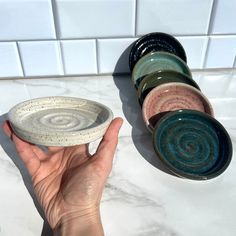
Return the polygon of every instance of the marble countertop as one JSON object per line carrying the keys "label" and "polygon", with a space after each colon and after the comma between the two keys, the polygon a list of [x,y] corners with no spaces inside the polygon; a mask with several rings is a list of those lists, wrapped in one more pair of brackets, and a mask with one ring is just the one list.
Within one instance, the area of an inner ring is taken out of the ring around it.
{"label": "marble countertop", "polygon": [[[236,208],[236,168],[235,153],[229,167],[223,174],[214,179],[206,181],[195,181],[178,178],[168,173],[155,155],[152,147],[151,136],[144,125],[136,94],[129,76],[91,76],[89,77],[76,77],[39,79],[9,80],[0,80],[0,122],[4,120],[6,114],[11,107],[20,102],[32,98],[57,95],[82,97],[100,102],[110,107],[113,111],[115,116],[123,116],[124,124],[120,133],[119,142],[112,172],[106,185],[101,204],[101,212],[104,229],[107,236],[198,236],[236,236],[235,216]],[[49,235],[47,225],[44,225],[31,197],[32,191],[29,178],[23,164],[19,160],[14,148],[1,131],[0,138],[0,235],[4,236],[25,235],[23,236]],[[235,152],[236,144],[236,71],[221,71],[193,72],[193,77],[204,93],[210,100],[213,106],[216,118],[224,125],[232,139]],[[93,142],[90,147],[92,152],[96,147],[97,142]]]}

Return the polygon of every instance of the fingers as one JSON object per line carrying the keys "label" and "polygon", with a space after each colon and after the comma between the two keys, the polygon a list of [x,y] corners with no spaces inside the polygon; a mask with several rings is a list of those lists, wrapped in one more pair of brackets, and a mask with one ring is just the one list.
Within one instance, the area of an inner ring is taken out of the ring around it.
{"label": "fingers", "polygon": [[20,157],[26,166],[26,167],[31,175],[33,175],[39,166],[40,164],[40,160],[39,158],[35,153],[32,148],[32,145],[22,140],[16,136],[10,126],[9,122],[5,121],[3,125],[3,129],[5,133],[14,143],[17,151]]}
{"label": "fingers", "polygon": [[4,121],[4,122],[2,126],[4,132],[8,137],[12,139],[12,133],[13,133],[8,121]]}
{"label": "fingers", "polygon": [[57,152],[63,149],[63,147],[50,146],[49,148],[48,146],[48,151],[53,153],[56,152]]}
{"label": "fingers", "polygon": [[111,163],[113,163],[112,162],[116,148],[118,141],[118,137],[119,131],[122,125],[123,121],[121,118],[117,118],[112,121],[105,134],[98,147],[96,154],[94,154],[98,156],[98,159],[103,159],[105,162],[105,160]]}
{"label": "fingers", "polygon": [[[88,153],[89,155],[88,146],[90,144],[84,144],[82,145],[78,145],[69,147],[69,149],[75,153],[82,153],[87,155]],[[49,148],[48,146],[48,150],[50,153],[54,153],[60,151],[64,149],[64,147],[50,146]]]}

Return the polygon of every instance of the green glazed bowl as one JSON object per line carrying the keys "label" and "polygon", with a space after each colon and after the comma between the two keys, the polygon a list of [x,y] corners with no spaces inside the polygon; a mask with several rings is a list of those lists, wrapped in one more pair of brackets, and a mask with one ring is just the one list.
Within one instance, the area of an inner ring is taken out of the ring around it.
{"label": "green glazed bowl", "polygon": [[215,178],[224,172],[231,162],[232,156],[232,143],[230,137],[224,127],[215,119],[205,113],[193,110],[179,110],[177,111],[170,112],[161,118],[155,127],[153,135],[153,145],[156,153],[160,159],[168,169],[176,175],[180,177],[196,180],[205,180]]}
{"label": "green glazed bowl", "polygon": [[142,105],[145,98],[150,91],[154,88],[160,85],[167,83],[175,82],[184,83],[194,87],[199,90],[200,90],[199,86],[198,85],[192,78],[185,74],[175,71],[156,71],[158,72],[154,72],[144,77],[144,78],[141,82],[138,87],[138,96],[140,105]]}
{"label": "green glazed bowl", "polygon": [[139,88],[138,87],[143,78],[147,75],[157,71],[163,71],[170,70],[179,72],[185,74],[191,78],[192,78],[192,75],[190,70],[187,64],[181,59],[173,54],[166,52],[152,52],[147,54],[138,60],[138,61],[135,65],[132,74],[132,80],[134,85],[137,90]]}

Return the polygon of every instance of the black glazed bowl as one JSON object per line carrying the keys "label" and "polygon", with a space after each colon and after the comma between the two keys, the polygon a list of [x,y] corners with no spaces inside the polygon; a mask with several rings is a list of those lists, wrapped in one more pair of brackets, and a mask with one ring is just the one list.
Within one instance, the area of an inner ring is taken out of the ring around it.
{"label": "black glazed bowl", "polygon": [[137,61],[143,56],[151,52],[159,51],[163,51],[168,52],[174,54],[179,57],[185,62],[187,63],[187,59],[185,51],[183,47],[179,41],[174,37],[168,34],[160,32],[155,32],[144,35],[140,38],[134,42],[129,55],[129,65],[130,71],[132,71]]}

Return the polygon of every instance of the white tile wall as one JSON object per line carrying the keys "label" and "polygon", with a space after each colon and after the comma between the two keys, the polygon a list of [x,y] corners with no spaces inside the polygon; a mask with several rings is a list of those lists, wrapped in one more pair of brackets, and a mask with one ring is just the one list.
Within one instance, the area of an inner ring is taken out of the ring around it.
{"label": "white tile wall", "polygon": [[234,66],[234,62],[236,54],[236,35],[234,36],[211,36],[209,40],[208,50],[207,53],[206,57],[205,68],[222,68],[220,67],[226,68],[230,68]]}
{"label": "white tile wall", "polygon": [[101,37],[134,36],[134,31],[135,9],[134,7],[135,0],[79,0],[75,1],[61,0],[56,0],[56,2],[58,13],[58,17],[60,28],[60,37],[64,39],[67,38],[82,38]]}
{"label": "white tile wall", "polygon": [[235,16],[236,10],[236,1],[234,0],[219,0],[215,1],[215,12],[213,13],[212,30],[212,34],[236,34],[236,20]]}
{"label": "white tile wall", "polygon": [[18,53],[17,48],[17,46],[15,42],[1,42],[0,45],[0,76],[3,77],[16,77],[23,76],[23,74],[22,70]]}
{"label": "white tile wall", "polygon": [[52,10],[51,0],[0,0],[0,40],[12,40],[35,39],[55,39],[55,31],[53,19]]}
{"label": "white tile wall", "polygon": [[58,42],[56,41],[43,41],[39,42],[35,41],[34,42],[30,41],[26,42],[19,42],[19,47],[21,55],[22,61],[22,63],[24,67],[24,71],[26,76],[43,76],[50,75],[48,76],[58,75],[62,75],[63,73],[60,51]]}
{"label": "white tile wall", "polygon": [[128,63],[128,48],[133,41],[144,34],[156,31],[160,31],[171,34],[177,37],[183,45],[187,54],[188,64],[191,69],[229,67],[236,66],[236,52],[235,48],[236,40],[236,27],[235,20],[236,0],[113,0],[0,0],[0,78],[9,77],[19,77],[63,75],[76,75],[112,73],[124,73],[129,72]]}
{"label": "white tile wall", "polygon": [[95,40],[69,40],[65,41],[61,41],[61,46],[64,65],[65,73],[67,75],[88,74],[95,74],[97,73],[96,52],[96,44]]}
{"label": "white tile wall", "polygon": [[211,10],[213,0],[200,0],[196,1],[184,0],[137,0],[137,34],[142,35],[154,31],[159,31],[177,35],[188,35],[205,34],[207,33]]}
{"label": "white tile wall", "polygon": [[117,73],[121,71],[125,72],[129,72],[128,61],[129,52],[128,50],[126,51],[127,48],[133,43],[135,39],[99,39],[98,42],[98,53],[99,69],[99,73],[109,73],[113,72]]}
{"label": "white tile wall", "polygon": [[192,36],[188,37],[176,37],[180,42],[183,46],[186,52],[187,58],[187,63],[191,70],[192,69],[199,69],[203,68],[203,66],[206,50],[207,49],[208,37],[200,36]]}

